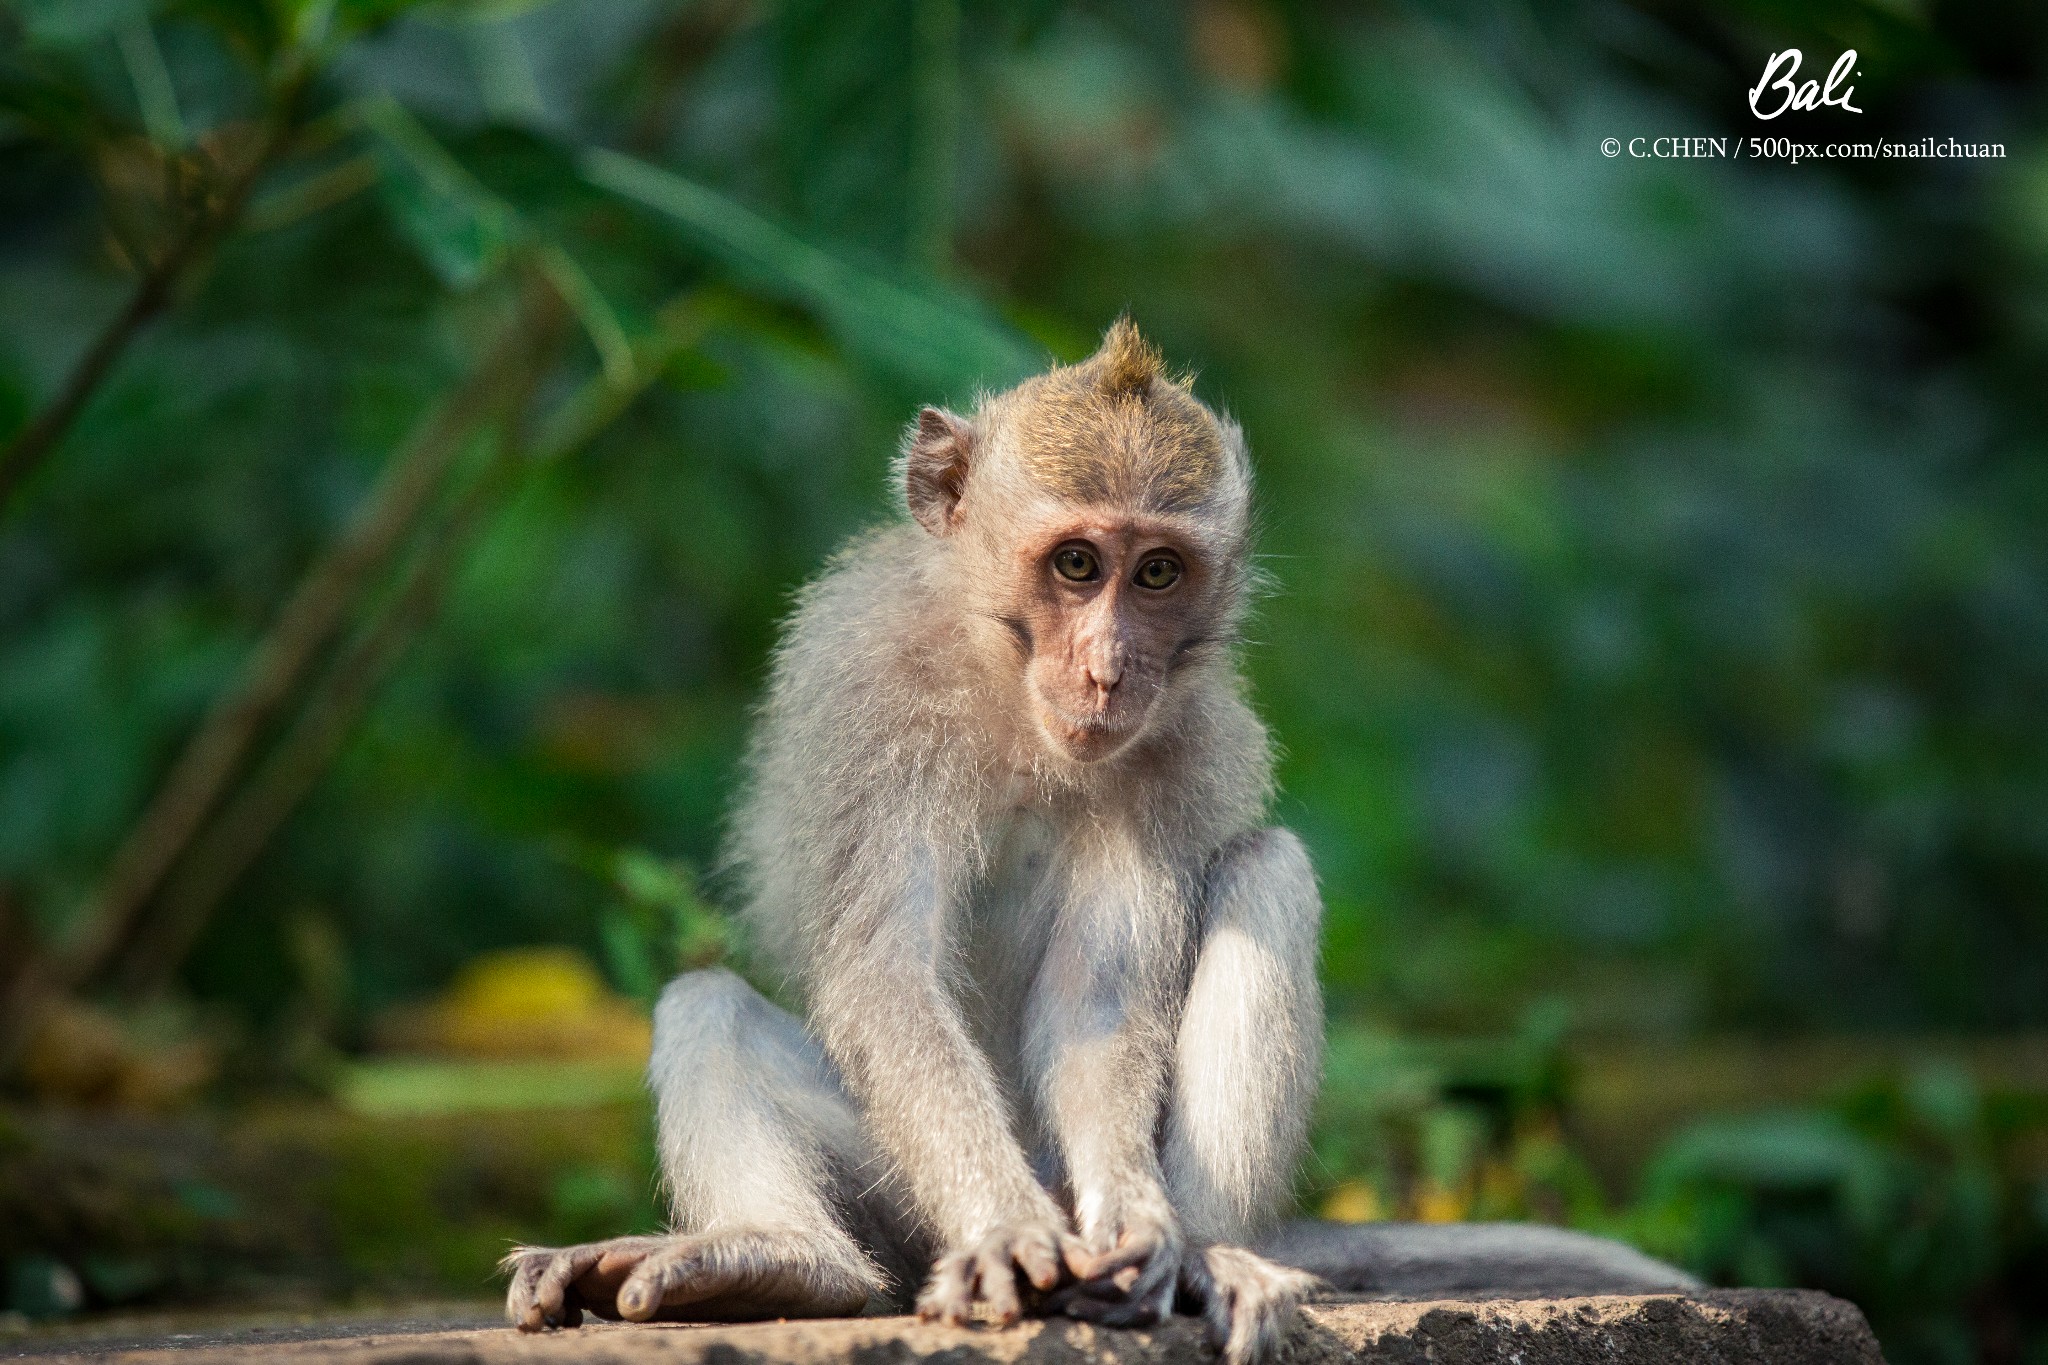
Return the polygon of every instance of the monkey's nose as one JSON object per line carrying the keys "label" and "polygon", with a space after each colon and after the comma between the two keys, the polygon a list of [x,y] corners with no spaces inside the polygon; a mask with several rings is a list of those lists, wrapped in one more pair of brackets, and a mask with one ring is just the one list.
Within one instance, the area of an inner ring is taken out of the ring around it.
{"label": "monkey's nose", "polygon": [[1120,680],[1122,671],[1120,664],[1112,659],[1092,660],[1084,664],[1083,673],[1090,686],[1096,691],[1098,702],[1105,702]]}

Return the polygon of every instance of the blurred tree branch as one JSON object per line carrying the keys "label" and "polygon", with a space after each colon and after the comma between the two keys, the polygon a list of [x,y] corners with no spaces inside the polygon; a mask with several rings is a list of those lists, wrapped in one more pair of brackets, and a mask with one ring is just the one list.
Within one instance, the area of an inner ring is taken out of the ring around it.
{"label": "blurred tree branch", "polygon": [[237,777],[256,743],[289,704],[310,667],[403,544],[474,432],[496,412],[527,372],[537,337],[550,335],[562,306],[551,287],[529,280],[521,302],[470,376],[423,420],[387,465],[384,475],[344,532],[307,573],[242,668],[239,678],[217,701],[119,847],[97,897],[80,916],[80,927],[35,970],[17,981],[0,1024],[0,1061],[12,1056],[44,1000],[79,987],[105,972],[138,929],[141,915]]}
{"label": "blurred tree branch", "polygon": [[300,102],[309,72],[303,65],[283,84],[262,139],[241,166],[230,174],[205,206],[192,213],[166,249],[148,266],[122,310],[108,323],[74,367],[55,397],[0,451],[0,518],[5,516],[18,489],[62,439],[119,358],[143,327],[166,309],[184,280],[238,224],[258,182],[296,135]]}
{"label": "blurred tree branch", "polygon": [[[493,512],[527,474],[580,448],[612,422],[660,375],[672,358],[701,334],[703,320],[687,294],[663,310],[658,331],[634,349],[627,367],[612,366],[555,409],[531,446],[506,433],[490,465],[421,536],[422,542],[383,604],[316,685],[292,727],[211,826],[201,833],[112,968],[119,985],[140,995],[162,989],[169,982],[220,904],[332,763],[380,685],[435,614],[464,554]],[[542,373],[537,366],[522,377],[529,392]],[[562,318],[558,311],[548,322],[557,331]]]}
{"label": "blurred tree branch", "polygon": [[195,838],[180,868],[169,879],[152,913],[142,917],[111,971],[122,990],[139,995],[161,989],[173,976],[215,909],[335,758],[380,683],[438,608],[448,582],[478,528],[512,483],[524,452],[512,425],[540,375],[540,345],[526,347],[527,371],[519,378],[520,397],[504,405],[505,425],[491,463],[420,536],[421,542],[382,607],[354,637],[315,686],[295,722],[209,828]]}
{"label": "blurred tree branch", "polygon": [[[574,452],[608,426],[660,375],[672,358],[700,336],[703,322],[689,294],[665,307],[654,335],[558,406],[530,448],[510,428],[501,436],[492,462],[430,528],[379,615],[364,627],[310,695],[297,721],[209,830],[194,845],[181,870],[166,884],[157,912],[141,925],[115,971],[120,986],[139,995],[160,990],[170,981],[220,904],[332,763],[381,683],[436,612],[465,552],[495,509],[530,472]],[[542,374],[538,366],[523,377],[528,391]],[[523,399],[508,410],[512,417],[524,406]]]}

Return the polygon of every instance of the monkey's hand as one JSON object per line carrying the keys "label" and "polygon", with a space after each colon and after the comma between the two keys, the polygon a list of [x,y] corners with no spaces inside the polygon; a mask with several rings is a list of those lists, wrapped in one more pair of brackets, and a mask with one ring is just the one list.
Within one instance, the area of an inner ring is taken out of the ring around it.
{"label": "monkey's hand", "polygon": [[1113,1224],[1113,1234],[1098,1234],[1085,1265],[1075,1267],[1078,1282],[1061,1290],[1048,1304],[1050,1310],[1081,1320],[1121,1327],[1150,1327],[1170,1315],[1185,1251],[1178,1223],[1169,1209],[1155,1211],[1127,1213]]}
{"label": "monkey's hand", "polygon": [[1225,1365],[1259,1365],[1271,1359],[1294,1321],[1299,1304],[1319,1285],[1313,1275],[1276,1264],[1239,1247],[1214,1245],[1190,1250],[1182,1259],[1179,1284],[1184,1305],[1202,1314],[1209,1342],[1221,1353]]}
{"label": "monkey's hand", "polygon": [[917,1303],[918,1317],[962,1326],[972,1319],[978,1306],[985,1317],[1007,1327],[1025,1311],[1018,1280],[1040,1294],[1053,1290],[1069,1273],[1078,1274],[1089,1258],[1081,1244],[1059,1221],[1027,1221],[1000,1227],[972,1245],[955,1248],[940,1257]]}

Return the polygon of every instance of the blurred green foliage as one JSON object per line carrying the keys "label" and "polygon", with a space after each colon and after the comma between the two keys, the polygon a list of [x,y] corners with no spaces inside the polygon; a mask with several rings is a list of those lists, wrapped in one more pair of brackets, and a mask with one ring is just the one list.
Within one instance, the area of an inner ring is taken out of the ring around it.
{"label": "blurred green foliage", "polygon": [[[581,453],[525,474],[462,566],[448,602],[309,802],[234,895],[186,969],[190,988],[264,1018],[294,994],[278,944],[293,913],[325,916],[341,931],[356,1014],[432,986],[481,947],[550,938],[601,950],[612,885],[554,847],[647,848],[709,867],[746,713],[782,603],[842,537],[887,512],[886,457],[913,407],[1079,352],[1126,305],[1246,423],[1260,467],[1272,582],[1249,662],[1285,752],[1285,816],[1313,842],[1332,902],[1329,977],[1340,1011],[1430,1027],[1503,1029],[1542,991],[1571,996],[1587,1026],[1672,1033],[1753,1024],[1975,1028],[2041,1024],[2048,995],[2042,691],[2048,675],[2039,374],[2048,223],[2033,12],[1727,6],[1690,17],[1620,5],[1395,7],[1365,15],[1213,2],[1178,18],[1110,6],[538,5],[134,4],[0,9],[0,431],[44,403],[137,269],[275,106],[302,128],[258,184],[242,227],[125,354],[0,529],[0,871],[48,938],[61,937],[165,763],[409,426],[476,351],[516,252],[536,252],[582,324],[543,394],[624,366],[678,298],[693,321],[650,389]],[[1754,52],[1858,44],[1869,114],[1819,124],[1829,136],[1941,132],[2005,142],[2005,160],[1940,164],[1648,162],[1597,155],[1600,136],[1734,132]]]}
{"label": "blurred green foliage", "polygon": [[[518,467],[436,615],[309,797],[230,895],[183,966],[181,988],[256,1041],[282,1033],[353,1046],[373,1012],[436,987],[479,950],[542,941],[582,946],[634,997],[723,942],[688,867],[710,868],[751,701],[787,597],[847,535],[890,511],[887,458],[914,409],[1078,354],[1125,307],[1251,435],[1271,582],[1247,661],[1284,753],[1282,817],[1312,844],[1330,901],[1326,972],[1338,1037],[1324,1177],[1391,1180],[1402,1161],[1464,1207],[1621,1225],[1552,1123],[1564,1082],[1544,1069],[1561,1028],[1670,1040],[1717,1029],[2012,1029],[2048,1026],[2048,425],[2048,144],[2043,143],[2048,17],[2030,5],[1501,3],[1088,5],[988,0],[413,3],[409,0],[0,0],[0,442],[25,429],[149,267],[212,209],[271,128],[287,130],[237,222],[135,340],[0,520],[0,887],[44,943],[63,941],[168,763],[415,423],[471,366],[527,270],[568,300],[576,332],[537,385],[536,405],[595,440]],[[1724,1277],[1812,1279],[1906,1300],[2039,1265],[2039,1186],[1987,1172],[2039,1117],[1912,1081],[1786,1125],[1702,1131],[1649,1173],[1640,1236]],[[1986,161],[1649,161],[1598,154],[1602,137],[1756,133],[1742,100],[1769,52],[1859,50],[1861,115],[1815,114],[1787,135],[1995,140],[2008,154]],[[1421,1063],[1400,1039],[1415,1031],[1523,1041]],[[1899,1318],[1892,1349],[1948,1359],[1958,1307],[1941,1328]]]}
{"label": "blurred green foliage", "polygon": [[1619,1237],[1717,1283],[1824,1288],[1862,1306],[1893,1362],[2038,1361],[2048,1353],[2048,1095],[1985,1085],[1963,1065],[1936,1059],[1836,1080],[1822,1104],[1698,1119],[1665,1140],[1622,1198],[1613,1198],[1588,1163],[1572,1100],[1574,1067],[1557,1045],[1556,1014],[1539,1009],[1494,1047],[1434,1044],[1365,1030],[1335,1033],[1307,1197],[1333,1214],[1430,1219],[1541,1219]]}
{"label": "blurred green foliage", "polygon": [[628,1101],[571,1109],[443,1114],[401,1111],[389,1116],[255,1109],[217,1118],[95,1120],[55,1113],[0,1116],[0,1262],[7,1266],[5,1310],[43,1319],[88,1306],[290,1303],[314,1297],[483,1298],[491,1293],[496,1262],[517,1241],[578,1241],[659,1227],[650,1114],[643,1096]]}

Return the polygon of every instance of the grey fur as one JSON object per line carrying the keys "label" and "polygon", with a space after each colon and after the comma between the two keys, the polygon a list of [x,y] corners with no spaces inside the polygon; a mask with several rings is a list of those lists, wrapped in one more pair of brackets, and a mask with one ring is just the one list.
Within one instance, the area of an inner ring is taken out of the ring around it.
{"label": "grey fur", "polygon": [[[1247,703],[1233,653],[1248,580],[1249,465],[1236,427],[1215,421],[1213,479],[1192,505],[1178,482],[1170,505],[1072,506],[1035,483],[1017,421],[1063,421],[1029,386],[985,400],[972,421],[928,411],[907,437],[901,474],[912,515],[855,543],[800,597],[779,646],[729,844],[751,940],[804,1002],[801,1022],[723,971],[683,976],[661,998],[649,1071],[676,1228],[672,1237],[515,1252],[509,1312],[525,1328],[570,1324],[585,1310],[630,1317],[828,1314],[911,1299],[929,1317],[1010,1319],[1029,1306],[1111,1324],[1146,1324],[1181,1303],[1200,1310],[1231,1365],[1269,1356],[1312,1279],[1246,1250],[1286,1198],[1320,1067],[1319,894],[1301,842],[1264,822],[1273,782],[1267,734]],[[1122,559],[1092,597],[1050,579],[1051,546],[1098,534],[1103,564],[1166,544],[1183,571],[1170,596],[1139,597]],[[1148,441],[1141,411],[1119,409],[1118,440]],[[1187,440],[1185,390],[1170,400]]]}

